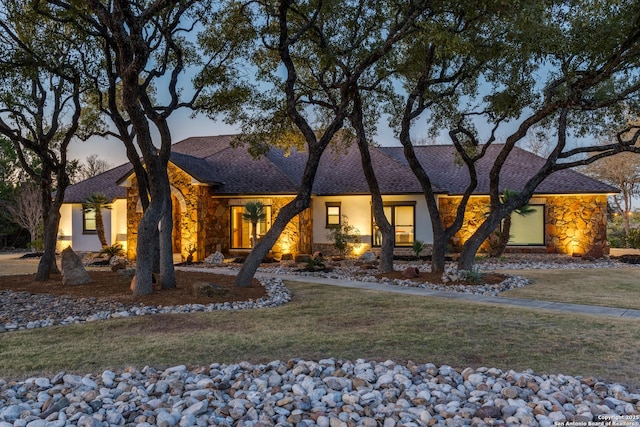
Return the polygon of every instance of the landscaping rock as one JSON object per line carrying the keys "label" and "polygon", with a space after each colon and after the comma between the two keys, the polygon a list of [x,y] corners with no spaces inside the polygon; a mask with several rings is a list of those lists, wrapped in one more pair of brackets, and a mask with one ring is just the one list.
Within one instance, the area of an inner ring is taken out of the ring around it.
{"label": "landscaping rock", "polygon": [[[617,419],[633,421],[637,419],[639,395],[618,384],[609,384],[608,391],[597,391],[579,377],[556,374],[537,374],[532,371],[518,372],[485,367],[475,370],[479,383],[477,387],[465,384],[460,370],[444,365],[368,361],[362,358],[354,361],[335,359],[310,360],[293,359],[254,365],[245,361],[229,365],[214,363],[206,367],[189,370],[183,365],[163,369],[130,367],[121,372],[108,371],[80,376],[65,376],[64,385],[38,378],[40,385],[34,385],[34,378],[21,381],[0,381],[0,395],[4,406],[0,408],[0,427],[66,425],[99,426],[103,425],[174,426],[321,426],[330,427],[369,426],[478,426],[519,425],[540,426],[567,425],[569,421],[604,425],[603,420]],[[497,385],[516,392],[515,399],[504,400]],[[553,397],[560,393],[568,403],[561,408]],[[536,384],[540,391],[536,392],[523,383]],[[613,397],[614,388],[620,399]]]}
{"label": "landscaping rock", "polygon": [[502,414],[500,409],[494,406],[482,406],[476,411],[474,416],[479,418],[483,420],[488,419],[500,419]]}
{"label": "landscaping rock", "polygon": [[69,247],[61,252],[62,283],[66,286],[82,285],[93,282],[91,278],[84,267],[81,258]]}
{"label": "landscaping rock", "polygon": [[219,266],[223,264],[224,262],[224,256],[221,252],[217,251],[216,251],[204,259],[204,263],[207,265],[215,266]]}
{"label": "landscaping rock", "polygon": [[361,261],[367,262],[371,262],[375,261],[376,257],[376,256],[373,252],[369,251],[365,252],[359,257],[360,262]]}
{"label": "landscaping rock", "polygon": [[230,291],[229,289],[222,286],[211,283],[203,282],[197,282],[192,284],[192,293],[194,296],[213,297],[221,296],[225,296],[229,295]]}

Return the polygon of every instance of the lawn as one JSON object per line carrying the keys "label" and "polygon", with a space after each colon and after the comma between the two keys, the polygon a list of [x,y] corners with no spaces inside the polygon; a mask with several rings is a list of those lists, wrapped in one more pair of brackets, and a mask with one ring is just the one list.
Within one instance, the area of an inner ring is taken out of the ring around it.
{"label": "lawn", "polygon": [[564,270],[525,270],[503,271],[508,274],[517,274],[532,280],[532,285],[504,292],[500,296],[548,301],[633,309],[640,310],[640,268],[617,268],[615,269],[586,269]]}
{"label": "lawn", "polygon": [[486,366],[518,370],[532,369],[536,372],[591,376],[640,388],[640,352],[640,331],[638,320],[598,317],[523,309],[426,297],[416,297],[311,284],[289,283],[294,301],[278,308],[228,312],[148,316],[2,334],[0,342],[0,377],[16,379],[36,375],[52,375],[62,370],[79,373],[100,372],[105,369],[122,369],[130,365],[163,367],[181,364],[200,366],[215,362],[230,363],[246,360],[254,363],[297,358],[319,359],[329,357],[338,358],[429,362],[457,367],[475,367]]}

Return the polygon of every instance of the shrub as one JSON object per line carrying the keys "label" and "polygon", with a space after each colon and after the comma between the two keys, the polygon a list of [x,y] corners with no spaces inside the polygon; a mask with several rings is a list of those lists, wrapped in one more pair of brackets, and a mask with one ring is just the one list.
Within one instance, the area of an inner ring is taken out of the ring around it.
{"label": "shrub", "polygon": [[360,231],[355,227],[348,223],[348,218],[346,215],[342,215],[341,223],[337,226],[330,229],[327,233],[327,238],[332,241],[334,246],[341,256],[344,256],[351,251],[351,245],[360,243]]}
{"label": "shrub", "polygon": [[636,228],[630,230],[628,242],[630,248],[640,248],[640,229]]}
{"label": "shrub", "polygon": [[421,253],[427,248],[427,244],[424,242],[420,240],[416,240],[413,242],[412,249],[415,254],[417,259],[420,259]]}
{"label": "shrub", "polygon": [[123,248],[123,247],[120,243],[116,243],[112,245],[105,247],[100,251],[100,254],[104,254],[109,256],[107,257],[110,259],[114,256],[124,256],[125,254]]}

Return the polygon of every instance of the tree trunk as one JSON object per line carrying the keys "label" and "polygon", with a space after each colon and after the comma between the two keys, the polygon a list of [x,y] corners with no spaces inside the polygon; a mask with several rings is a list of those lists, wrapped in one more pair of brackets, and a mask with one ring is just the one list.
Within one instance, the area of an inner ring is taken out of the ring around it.
{"label": "tree trunk", "polygon": [[281,209],[271,227],[260,241],[253,248],[245,260],[235,280],[234,287],[249,287],[257,269],[264,258],[266,256],[288,224],[296,215],[307,209],[310,205],[310,185],[306,192],[303,193],[290,202]]}
{"label": "tree trunk", "polygon": [[257,222],[252,222],[252,248],[254,248],[257,244]]}
{"label": "tree trunk", "polygon": [[[285,205],[279,212],[271,227],[264,236],[252,250],[245,260],[236,278],[234,285],[236,287],[247,287],[251,285],[251,281],[255,274],[259,265],[282,233],[287,225],[294,217],[302,212],[310,206],[311,202],[311,194],[313,183],[315,178],[322,154],[328,143],[337,130],[336,128],[323,136],[323,143],[308,144],[309,148],[308,158],[306,164],[305,170],[303,174],[297,196],[290,202]],[[309,135],[308,140],[313,136]]]}
{"label": "tree trunk", "polygon": [[60,273],[56,263],[56,249],[57,229],[58,231],[60,217],[59,210],[51,209],[44,219],[44,228],[43,232],[44,248],[43,256],[41,257],[36,274],[35,281],[48,281],[50,274],[56,274]]}
{"label": "tree trunk", "polygon": [[172,198],[168,197],[164,204],[164,209],[161,222],[160,221],[159,240],[159,255],[161,282],[162,289],[172,289],[176,288],[176,283],[174,266],[173,261],[173,245],[172,234],[173,228],[172,205]]}
{"label": "tree trunk", "polygon": [[58,204],[51,200],[51,196],[52,192],[49,183],[52,181],[50,172],[43,170],[41,181],[48,184],[41,184],[43,231],[44,251],[39,263],[35,278],[36,281],[47,281],[50,274],[60,272],[56,264],[56,243],[60,217],[60,206],[65,190],[64,185],[60,188],[55,200],[61,200]]}
{"label": "tree trunk", "polygon": [[446,260],[446,256],[447,240],[444,231],[439,223],[435,223],[432,218],[432,224],[437,224],[437,226],[432,225],[432,229],[434,233],[434,238],[431,257],[431,271],[435,273],[443,273],[445,269]]}
{"label": "tree trunk", "polygon": [[384,214],[383,206],[381,197],[375,197],[372,193],[372,198],[374,217],[382,235],[382,240],[379,270],[383,273],[394,271],[393,263],[393,259],[395,244],[395,234],[393,228]]}
{"label": "tree trunk", "polygon": [[458,269],[461,270],[471,271],[473,268],[475,257],[480,247],[489,235],[499,225],[505,213],[499,212],[492,212],[481,225],[464,244],[458,262]]}
{"label": "tree trunk", "polygon": [[98,235],[98,237],[103,248],[107,247],[108,245],[107,240],[106,242],[104,223],[102,214],[101,209],[97,208],[95,213],[96,225],[96,231]]}
{"label": "tree trunk", "polygon": [[[364,121],[362,100],[358,91],[354,99],[354,108],[352,113],[349,118],[357,134],[356,138],[361,156],[361,163],[365,177],[367,181],[372,201],[373,215],[382,235],[382,240],[379,270],[384,273],[393,271],[393,259],[395,243],[395,234],[393,228],[384,214],[384,206],[378,181],[374,171],[372,161],[366,136],[366,130],[364,125]],[[371,236],[373,244],[374,236]]]}
{"label": "tree trunk", "polygon": [[628,249],[630,247],[630,243],[629,242],[631,226],[630,225],[630,216],[631,212],[626,210],[623,212],[624,216],[625,237],[625,245]]}
{"label": "tree trunk", "polygon": [[508,242],[510,238],[511,218],[511,214],[507,214],[502,222],[500,233],[496,248],[494,257],[499,257],[503,255],[506,249]]}
{"label": "tree trunk", "polygon": [[148,207],[141,219],[138,228],[138,233],[136,249],[137,254],[136,261],[136,283],[133,291],[134,295],[147,295],[152,293],[153,289],[153,276],[154,266],[158,258],[156,251],[152,248],[157,247],[158,225],[160,219],[162,215],[162,201],[156,197],[152,197]]}

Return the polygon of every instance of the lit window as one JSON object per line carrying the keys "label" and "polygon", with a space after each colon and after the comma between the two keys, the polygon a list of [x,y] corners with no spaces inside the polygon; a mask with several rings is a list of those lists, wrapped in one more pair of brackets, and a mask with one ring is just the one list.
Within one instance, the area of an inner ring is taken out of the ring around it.
{"label": "lit window", "polygon": [[[395,232],[395,246],[412,246],[415,238],[415,205],[396,204],[384,206],[384,212],[387,219],[391,224]],[[381,246],[382,242],[382,235],[374,219],[373,228],[373,246]]]}
{"label": "lit window", "polygon": [[[252,244],[253,234],[253,227],[250,221],[244,219],[243,215],[245,211],[244,206],[231,206],[231,249],[250,249],[254,246]],[[258,242],[266,233],[271,225],[271,206],[264,206],[265,215],[265,219],[256,223],[256,234]]]}
{"label": "lit window", "polygon": [[533,211],[525,216],[520,215],[516,212],[511,212],[511,222],[510,237],[508,245],[531,246],[545,244],[544,225],[544,205],[528,205]]}
{"label": "lit window", "polygon": [[86,211],[83,210],[83,234],[97,234],[96,227],[96,213],[94,210]]}
{"label": "lit window", "polygon": [[326,202],[326,228],[330,228],[339,227],[341,223],[341,202]]}

